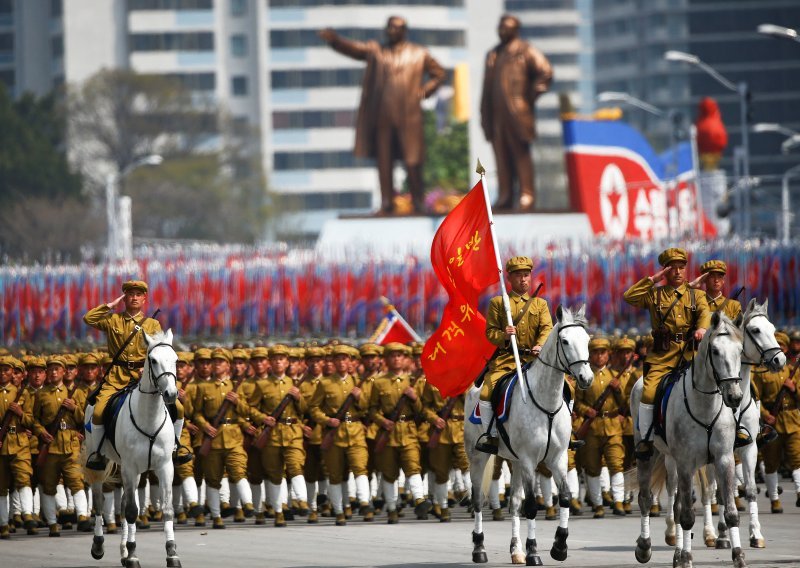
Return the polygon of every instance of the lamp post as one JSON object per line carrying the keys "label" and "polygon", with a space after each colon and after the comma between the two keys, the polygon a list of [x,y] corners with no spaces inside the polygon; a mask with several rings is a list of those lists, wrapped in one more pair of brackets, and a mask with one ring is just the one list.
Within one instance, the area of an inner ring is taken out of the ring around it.
{"label": "lamp post", "polygon": [[800,38],[797,31],[793,29],[767,23],[758,26],[757,31],[758,33],[781,39],[789,39],[800,43]]}
{"label": "lamp post", "polygon": [[155,166],[163,163],[163,157],[157,154],[150,154],[137,160],[118,173],[116,172],[109,173],[106,177],[105,193],[106,197],[107,233],[107,249],[106,254],[108,262],[123,260],[128,261],[132,259],[131,217],[130,197],[121,207],[118,186],[120,181],[136,169],[143,166]]}
{"label": "lamp post", "polygon": [[[671,61],[684,62],[698,67],[708,74],[727,89],[739,94],[740,108],[742,163],[742,178],[748,181],[750,174],[749,153],[749,143],[747,123],[748,87],[747,83],[743,81],[735,84],[727,79],[695,55],[675,50],[669,50],[664,53],[664,59]],[[750,234],[750,187],[748,182],[741,185],[745,189],[743,213],[743,231],[745,237]]]}
{"label": "lamp post", "polygon": [[[785,172],[782,178],[781,201],[782,219],[781,228],[777,235],[781,240],[783,244],[788,244],[790,239],[791,220],[792,216],[790,202],[789,181],[791,177],[796,177],[800,170],[800,164],[791,168]],[[780,133],[787,137],[783,142],[781,147],[783,154],[787,154],[793,146],[800,144],[800,133],[776,123],[757,123],[752,128],[754,133],[775,132]]]}

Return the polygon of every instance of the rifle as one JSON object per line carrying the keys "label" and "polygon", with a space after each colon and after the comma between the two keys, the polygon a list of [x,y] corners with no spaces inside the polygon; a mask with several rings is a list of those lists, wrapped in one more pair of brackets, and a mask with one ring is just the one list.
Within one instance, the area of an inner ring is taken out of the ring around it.
{"label": "rifle", "polygon": [[[436,414],[446,422],[449,418],[453,409],[458,401],[459,397],[449,397],[441,410]],[[427,446],[430,449],[436,448],[439,444],[440,438],[443,430],[434,426],[430,434]]]}
{"label": "rifle", "polygon": [[[406,404],[410,399],[404,393],[400,398],[387,418],[393,422],[396,422],[403,410]],[[384,428],[381,428],[378,433],[375,440],[375,449],[376,453],[381,452],[385,447],[388,441],[389,435],[389,431]],[[413,388],[421,375],[422,374],[418,374],[411,377],[409,386]]]}
{"label": "rifle", "polygon": [[[782,408],[783,400],[788,393],[789,395],[789,389],[783,384],[780,389],[776,398],[769,410],[770,415],[773,417],[777,417]],[[763,439],[762,444],[771,442],[778,436],[774,426],[766,423],[764,423],[761,433],[762,439]],[[788,380],[792,380],[800,367],[800,357],[795,364],[789,377]]]}
{"label": "rifle", "polygon": [[[147,318],[145,317],[140,324],[136,323],[133,332],[129,335],[113,357],[111,362],[105,371],[103,376],[96,387],[87,397],[87,405],[95,406],[96,398],[102,387],[104,385],[111,370],[119,360],[119,358],[124,351],[134,338],[139,331],[142,330],[142,325]],[[159,307],[153,314],[150,319],[155,319],[161,311]]]}
{"label": "rifle", "polygon": [[[262,449],[267,443],[274,427],[265,424],[263,429],[258,438],[254,441],[254,446],[259,449]],[[293,399],[293,397],[288,393],[274,410],[270,416],[275,419],[277,423],[286,408]],[[306,380],[307,376],[308,375],[304,375],[299,382],[292,385],[298,387]]]}
{"label": "rifle", "polygon": [[[329,450],[332,446],[334,442],[336,432],[352,406],[355,402],[355,398],[351,391],[347,396],[342,404],[333,417],[341,422],[335,427],[327,427],[321,444],[321,449],[324,451]],[[360,389],[369,377],[364,377],[359,382],[356,388]]]}
{"label": "rifle", "polygon": [[[59,409],[53,421],[47,428],[47,432],[51,437],[55,438],[57,432],[57,428],[63,417],[67,409],[62,404]],[[45,465],[46,459],[49,453],[49,448],[51,443],[45,443],[40,449],[36,464],[38,469]],[[77,383],[75,382],[67,394],[67,399],[71,399],[77,387]]]}
{"label": "rifle", "polygon": [[[3,417],[0,427],[0,447],[1,449],[8,432],[12,420],[16,415],[9,409],[7,409]],[[20,384],[14,401],[15,405],[19,402],[26,389]]]}
{"label": "rifle", "polygon": [[[612,392],[611,383],[605,387],[605,388],[592,407],[596,413],[594,417],[586,417],[581,425],[574,435],[577,440],[583,440],[587,434],[591,425],[598,415],[608,397]],[[615,380],[625,374],[632,366],[637,357],[633,356],[627,366],[623,370],[616,374],[613,378]]]}
{"label": "rifle", "polygon": [[[232,405],[231,401],[227,399],[224,399],[212,421],[212,427],[217,429],[223,419]],[[211,450],[213,438],[204,433],[204,438],[203,443],[199,451],[200,455],[207,456]],[[243,376],[233,381],[232,392],[236,392],[243,381],[245,377]]]}
{"label": "rifle", "polygon": [[724,310],[728,303],[732,300],[737,300],[738,298],[742,293],[745,289],[745,287],[743,286],[739,288],[739,289],[734,295],[734,296],[726,298],[717,311],[724,313]]}

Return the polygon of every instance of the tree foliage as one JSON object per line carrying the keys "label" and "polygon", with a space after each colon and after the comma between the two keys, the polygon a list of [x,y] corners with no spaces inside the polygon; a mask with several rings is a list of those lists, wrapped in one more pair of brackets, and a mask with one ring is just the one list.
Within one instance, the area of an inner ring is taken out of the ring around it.
{"label": "tree foliage", "polygon": [[[469,190],[470,177],[468,127],[466,122],[460,123],[453,121],[449,117],[443,121],[437,119],[436,111],[426,111],[424,115],[424,134],[426,147],[424,177],[426,191],[430,191],[436,188],[447,190],[453,190],[464,193]],[[438,122],[445,122],[442,128]]]}

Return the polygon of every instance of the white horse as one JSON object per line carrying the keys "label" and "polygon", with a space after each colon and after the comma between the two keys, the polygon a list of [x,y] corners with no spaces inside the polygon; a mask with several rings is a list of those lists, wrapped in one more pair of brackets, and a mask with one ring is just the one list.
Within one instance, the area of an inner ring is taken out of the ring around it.
{"label": "white horse", "polygon": [[[135,542],[136,520],[139,509],[137,490],[140,474],[152,470],[157,474],[163,499],[164,531],[166,540],[167,568],[180,568],[181,564],[176,549],[173,526],[172,484],[174,471],[172,457],[175,444],[175,434],[166,405],[175,402],[178,394],[176,383],[176,369],[177,355],[172,345],[172,331],[151,336],[143,332],[147,350],[143,372],[139,383],[129,394],[120,409],[115,432],[114,445],[108,439],[104,443],[103,454],[111,460],[105,473],[86,470],[88,479],[92,486],[94,505],[96,511],[94,536],[91,552],[93,558],[100,559],[104,556],[102,520],[103,502],[102,484],[115,462],[120,464],[123,484],[121,538],[120,551],[122,564],[127,568],[139,568]],[[94,407],[88,406],[86,412],[87,434],[86,447],[93,447],[90,426]]]}
{"label": "white horse", "polygon": [[[563,561],[567,556],[568,518],[571,495],[567,479],[567,450],[571,434],[571,412],[563,400],[564,374],[574,376],[580,389],[586,389],[591,385],[594,376],[588,361],[588,347],[589,337],[586,331],[585,305],[575,313],[559,307],[556,314],[556,322],[538,357],[524,375],[522,383],[515,386],[517,391],[511,401],[509,420],[504,424],[516,457],[504,443],[500,444],[499,456],[513,461],[512,484],[510,507],[512,518],[511,554],[514,564],[541,565],[541,560],[537,554],[535,538],[535,519],[537,507],[534,494],[535,471],[539,463],[544,463],[552,473],[559,492],[560,521],[550,553],[555,560]],[[469,421],[471,412],[467,410],[465,422],[465,447],[469,457],[475,520],[472,536],[473,546],[473,563],[487,563],[482,522],[482,509],[484,497],[481,482],[485,472],[493,470],[494,456],[475,450],[475,445],[484,428]],[[519,532],[519,511],[522,507],[529,521],[528,534],[524,554],[521,547]],[[466,409],[473,409],[478,402],[480,389],[473,386],[466,395]]]}
{"label": "white horse", "polygon": [[[743,353],[741,373],[743,397],[738,410],[734,415],[740,428],[746,429],[754,440],[759,430],[760,413],[758,403],[752,398],[750,384],[752,366],[765,366],[772,372],[778,371],[786,365],[786,357],[774,337],[775,327],[768,319],[768,300],[760,305],[754,297],[748,304],[745,312],[734,322],[743,332]],[[765,548],[765,542],[758,517],[757,492],[755,477],[758,449],[755,442],[735,450],[741,460],[743,480],[746,498],[749,504],[750,523],[749,528],[750,544],[751,548]],[[709,527],[714,537],[710,503],[705,503],[714,487],[714,472],[707,467],[708,484],[701,483],[704,495],[704,522],[707,545],[722,549],[731,547],[726,535],[727,527],[724,516],[719,516],[719,538],[708,538]]]}
{"label": "white horse", "polygon": [[[691,541],[695,515],[692,503],[692,480],[696,471],[709,463],[714,463],[717,476],[721,483],[725,520],[730,529],[734,566],[738,568],[746,566],[739,537],[738,514],[734,501],[735,479],[733,447],[737,427],[734,415],[725,408],[737,409],[742,399],[740,371],[742,350],[742,333],[725,315],[717,312],[712,315],[710,327],[698,347],[697,354],[684,375],[675,385],[666,410],[666,444],[658,435],[654,439],[654,446],[666,459],[657,468],[665,471],[654,471],[655,457],[648,460],[639,460],[637,464],[641,518],[641,532],[636,545],[635,556],[640,563],[647,563],[652,555],[650,534],[651,478],[666,473],[667,510],[674,496],[673,515],[679,521],[673,565],[688,568],[692,567]],[[640,379],[633,388],[630,405],[634,422],[638,421],[638,411],[644,382]],[[635,429],[634,436],[637,445],[641,437],[641,433]]]}

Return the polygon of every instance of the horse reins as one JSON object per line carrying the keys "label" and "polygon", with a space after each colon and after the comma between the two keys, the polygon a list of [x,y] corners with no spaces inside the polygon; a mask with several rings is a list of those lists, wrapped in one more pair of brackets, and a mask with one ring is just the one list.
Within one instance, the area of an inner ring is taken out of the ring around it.
{"label": "horse reins", "polygon": [[[758,342],[747,327],[746,322],[743,325],[745,333],[751,340],[759,353],[761,358],[758,362],[742,360],[742,365],[757,366],[762,365],[766,365],[767,360],[769,359],[769,355],[782,350],[779,346],[762,349]],[[748,322],[757,317],[768,317],[764,314],[755,314],[748,319]]]}

